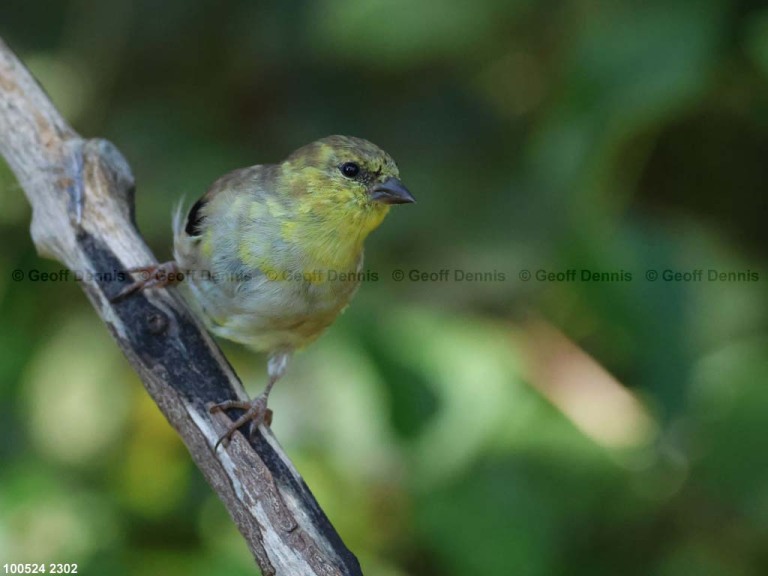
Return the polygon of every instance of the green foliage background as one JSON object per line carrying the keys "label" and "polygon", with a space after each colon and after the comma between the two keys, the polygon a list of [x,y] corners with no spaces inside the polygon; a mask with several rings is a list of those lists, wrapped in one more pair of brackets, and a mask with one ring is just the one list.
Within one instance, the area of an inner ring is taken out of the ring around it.
{"label": "green foliage background", "polygon": [[[2,1],[0,34],[29,66],[78,132],[111,139],[128,157],[136,176],[138,225],[160,259],[170,257],[170,212],[181,195],[191,201],[225,170],[279,159],[307,141],[333,133],[358,134],[392,153],[419,204],[397,209],[368,242],[367,265],[380,279],[364,285],[349,310],[319,343],[300,355],[273,396],[274,430],[369,576],[560,575],[758,576],[768,573],[768,344],[766,196],[768,173],[768,7],[750,0],[479,0],[156,1],[145,0]],[[29,236],[30,208],[4,164],[0,178],[0,562],[78,562],[81,574],[138,575],[254,574],[252,559],[228,518],[73,282],[12,282],[12,270],[57,272],[59,264],[37,258]],[[521,282],[520,270],[556,272],[571,269],[631,272],[631,283]],[[507,278],[496,282],[394,282],[394,269],[496,271]],[[759,282],[648,282],[646,270],[757,271]],[[263,385],[263,359],[232,345],[223,346],[252,393]]]}

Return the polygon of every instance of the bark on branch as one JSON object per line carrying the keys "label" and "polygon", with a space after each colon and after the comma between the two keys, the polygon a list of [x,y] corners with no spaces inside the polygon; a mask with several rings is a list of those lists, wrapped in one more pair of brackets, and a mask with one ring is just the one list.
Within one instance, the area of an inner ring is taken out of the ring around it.
{"label": "bark on branch", "polygon": [[238,433],[230,444],[214,452],[214,444],[229,420],[223,415],[212,416],[206,408],[212,403],[245,398],[241,383],[215,344],[171,289],[141,293],[114,304],[109,300],[132,280],[120,275],[125,269],[156,262],[134,226],[134,185],[130,167],[117,149],[107,140],[81,138],[64,120],[24,66],[0,38],[0,152],[14,172],[33,209],[31,235],[40,255],[55,259],[85,275],[81,287],[170,423],[178,432],[200,470],[226,506],[265,575],[292,576],[362,575],[358,561],[343,543],[307,487],[268,429],[262,428],[253,443]]}

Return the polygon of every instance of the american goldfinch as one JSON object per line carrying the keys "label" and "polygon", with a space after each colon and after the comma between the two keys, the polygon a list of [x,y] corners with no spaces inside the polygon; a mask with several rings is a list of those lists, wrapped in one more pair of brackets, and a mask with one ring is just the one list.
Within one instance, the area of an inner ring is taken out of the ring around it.
{"label": "american goldfinch", "polygon": [[141,269],[145,277],[122,292],[121,296],[138,289],[167,284],[183,276],[179,286],[185,299],[212,333],[268,354],[268,379],[264,391],[250,402],[225,401],[211,410],[246,410],[219,440],[230,438],[240,426],[252,421],[252,432],[268,418],[267,401],[275,382],[283,375],[293,352],[317,339],[347,305],[358,287],[362,275],[363,243],[369,233],[379,226],[393,204],[413,203],[415,199],[400,181],[398,168],[390,156],[371,142],[350,136],[329,136],[298,149],[279,164],[258,165],[230,172],[218,179],[185,215],[178,209],[174,221],[174,262]]}

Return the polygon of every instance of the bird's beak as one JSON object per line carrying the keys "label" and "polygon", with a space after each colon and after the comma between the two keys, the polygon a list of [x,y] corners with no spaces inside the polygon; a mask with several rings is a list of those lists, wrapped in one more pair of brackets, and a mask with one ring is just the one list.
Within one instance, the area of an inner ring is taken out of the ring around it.
{"label": "bird's beak", "polygon": [[409,191],[398,178],[390,177],[383,182],[376,184],[371,190],[371,199],[385,204],[397,204],[414,203],[416,200]]}

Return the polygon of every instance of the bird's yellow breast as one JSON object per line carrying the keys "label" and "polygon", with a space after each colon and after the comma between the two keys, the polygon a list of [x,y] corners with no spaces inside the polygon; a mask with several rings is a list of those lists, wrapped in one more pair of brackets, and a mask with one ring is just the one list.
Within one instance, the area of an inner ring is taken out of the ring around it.
{"label": "bird's yellow breast", "polygon": [[284,270],[284,265],[293,268],[297,266],[304,272],[351,272],[356,270],[363,248],[363,243],[368,234],[380,225],[389,210],[387,206],[365,202],[352,185],[344,186],[329,179],[323,171],[309,169],[295,170],[288,164],[283,166],[282,177],[277,184],[277,194],[261,203],[257,211],[266,212],[268,220],[278,223],[277,232],[286,249],[298,257],[285,259],[285,254],[262,254],[258,262],[250,262],[256,266],[261,266],[276,270]]}

